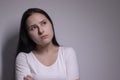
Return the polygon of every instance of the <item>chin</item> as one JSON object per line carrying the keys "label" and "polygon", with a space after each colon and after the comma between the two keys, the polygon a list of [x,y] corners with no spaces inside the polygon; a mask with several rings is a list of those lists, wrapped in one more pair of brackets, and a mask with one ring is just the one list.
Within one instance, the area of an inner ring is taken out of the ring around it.
{"label": "chin", "polygon": [[44,46],[48,45],[52,42],[50,41],[43,41],[45,42],[40,43],[42,42],[38,43],[37,44],[37,45]]}

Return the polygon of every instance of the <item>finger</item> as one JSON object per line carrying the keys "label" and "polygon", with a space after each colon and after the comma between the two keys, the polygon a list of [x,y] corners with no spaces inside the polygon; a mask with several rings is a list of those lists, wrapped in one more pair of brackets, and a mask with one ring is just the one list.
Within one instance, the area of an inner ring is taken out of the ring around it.
{"label": "finger", "polygon": [[32,80],[34,79],[30,76],[28,74],[25,78],[24,76],[24,80]]}
{"label": "finger", "polygon": [[24,80],[32,80],[30,78],[26,76],[25,78],[24,76]]}
{"label": "finger", "polygon": [[30,80],[26,77],[24,77],[24,80]]}
{"label": "finger", "polygon": [[29,75],[27,75],[27,78],[32,79],[34,79]]}

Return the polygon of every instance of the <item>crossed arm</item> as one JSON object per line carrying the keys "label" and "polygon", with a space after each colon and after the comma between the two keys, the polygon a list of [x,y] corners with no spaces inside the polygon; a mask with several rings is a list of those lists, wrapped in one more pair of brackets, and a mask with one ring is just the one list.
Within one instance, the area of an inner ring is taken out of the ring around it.
{"label": "crossed arm", "polygon": [[[28,76],[24,77],[24,80],[34,80],[31,76],[27,75]],[[81,80],[79,79],[74,79],[77,80]]]}
{"label": "crossed arm", "polygon": [[[78,75],[79,70],[78,69],[78,65],[76,55],[73,49],[68,49],[70,50],[66,50],[68,51],[64,53],[70,53],[64,56],[66,56],[67,73],[69,79],[66,80],[81,80],[79,78],[79,73]],[[31,77],[31,72],[30,72],[28,64],[27,66],[26,56],[23,54],[21,54],[17,57],[16,62],[16,77],[17,75],[16,80],[34,80],[32,76]],[[75,78],[76,76],[76,79]]]}

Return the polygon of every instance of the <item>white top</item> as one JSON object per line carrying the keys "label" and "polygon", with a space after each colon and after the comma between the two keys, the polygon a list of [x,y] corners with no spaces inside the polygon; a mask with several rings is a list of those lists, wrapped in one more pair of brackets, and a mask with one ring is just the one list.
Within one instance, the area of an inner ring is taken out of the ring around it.
{"label": "white top", "polygon": [[24,78],[27,74],[28,75],[32,76],[35,80],[74,80],[79,78],[79,73],[77,59],[76,54],[73,48],[65,47],[59,47],[58,56],[55,62],[50,66],[45,66],[44,64],[40,63],[40,62],[33,53],[32,51],[29,53],[20,52],[16,58],[16,80],[23,80],[23,76]]}

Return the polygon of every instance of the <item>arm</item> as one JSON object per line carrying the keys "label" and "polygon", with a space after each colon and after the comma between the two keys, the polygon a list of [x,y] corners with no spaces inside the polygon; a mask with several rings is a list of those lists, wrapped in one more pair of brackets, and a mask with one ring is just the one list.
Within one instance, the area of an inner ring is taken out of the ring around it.
{"label": "arm", "polygon": [[25,78],[24,76],[24,80],[32,80],[34,79],[30,76],[28,74]]}
{"label": "arm", "polygon": [[23,80],[25,76],[30,75],[31,76],[30,68],[29,67],[27,61],[27,57],[25,53],[19,53],[17,57],[16,58],[16,80]]}
{"label": "arm", "polygon": [[69,48],[67,49],[65,54],[67,54],[66,57],[66,63],[67,69],[66,67],[67,71],[68,80],[80,80],[79,75],[79,71],[77,58],[76,54],[73,48]]}
{"label": "arm", "polygon": [[79,78],[75,80],[80,80],[80,78]]}

